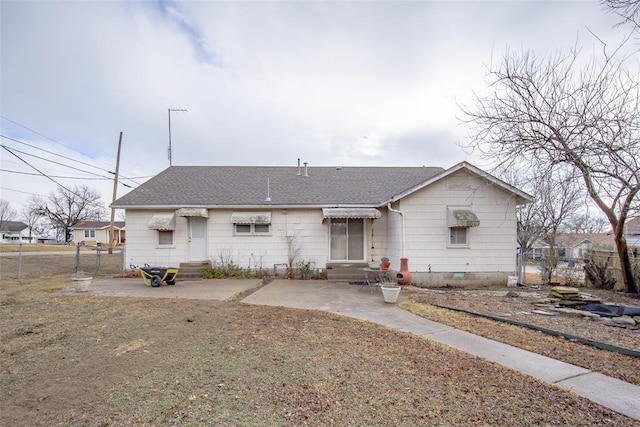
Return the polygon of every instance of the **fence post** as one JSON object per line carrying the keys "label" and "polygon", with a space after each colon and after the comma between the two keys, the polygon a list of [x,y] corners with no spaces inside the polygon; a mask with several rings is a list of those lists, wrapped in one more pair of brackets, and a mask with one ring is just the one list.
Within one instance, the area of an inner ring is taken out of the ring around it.
{"label": "fence post", "polygon": [[79,242],[77,243],[76,252],[75,271],[77,273],[79,269],[80,259],[80,244]]}
{"label": "fence post", "polygon": [[17,280],[21,280],[21,273],[22,255],[22,244],[20,241],[19,246],[19,250],[18,265]]}
{"label": "fence post", "polygon": [[101,265],[101,248],[99,245],[96,249],[96,274],[98,274],[100,273]]}
{"label": "fence post", "polygon": [[525,262],[525,258],[524,253],[521,249],[518,250],[517,267],[517,275],[518,279],[517,279],[520,284],[524,283],[523,276],[523,271],[525,267],[524,262]]}

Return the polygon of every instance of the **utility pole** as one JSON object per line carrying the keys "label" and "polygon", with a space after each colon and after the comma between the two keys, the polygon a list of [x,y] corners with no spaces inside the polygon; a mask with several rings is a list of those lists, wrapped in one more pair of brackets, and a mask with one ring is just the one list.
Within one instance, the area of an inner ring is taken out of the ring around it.
{"label": "utility pole", "polygon": [[172,166],[172,150],[171,131],[171,112],[185,112],[188,110],[184,109],[175,109],[169,108],[168,111],[168,124],[169,136],[168,155],[169,165]]}
{"label": "utility pole", "polygon": [[[116,167],[115,166],[114,182],[112,199],[112,203],[115,202],[117,194],[117,188],[119,172],[120,157],[121,147],[123,132],[120,132],[117,150]],[[113,253],[113,248],[115,239],[114,236],[114,228],[115,210],[112,206],[111,211],[110,224],[109,247],[108,253],[111,254]]]}

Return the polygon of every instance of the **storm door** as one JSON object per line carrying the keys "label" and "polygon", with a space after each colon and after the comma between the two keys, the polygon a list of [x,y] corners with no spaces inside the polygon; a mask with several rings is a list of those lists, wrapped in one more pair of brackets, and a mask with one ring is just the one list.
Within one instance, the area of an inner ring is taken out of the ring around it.
{"label": "storm door", "polygon": [[189,228],[188,226],[189,234],[188,239],[189,261],[202,261],[207,260],[206,241],[206,218],[200,217],[189,217]]}
{"label": "storm door", "polygon": [[331,218],[330,233],[331,246],[330,249],[330,258],[334,261],[360,261],[364,260],[364,249],[365,245],[364,238],[364,220],[361,218]]}

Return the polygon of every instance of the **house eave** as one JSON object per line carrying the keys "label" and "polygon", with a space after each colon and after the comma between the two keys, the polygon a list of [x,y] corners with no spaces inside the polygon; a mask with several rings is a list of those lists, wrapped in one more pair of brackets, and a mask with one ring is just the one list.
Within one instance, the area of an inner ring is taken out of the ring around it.
{"label": "house eave", "polygon": [[452,167],[441,172],[413,187],[391,198],[383,203],[385,205],[388,203],[394,203],[452,174],[462,169],[465,169],[484,179],[508,192],[513,193],[516,197],[516,205],[521,205],[533,202],[536,198],[528,194],[511,185],[504,182],[494,177],[488,173],[467,162],[460,162]]}
{"label": "house eave", "polygon": [[[353,204],[349,203],[309,204],[300,205],[296,204],[261,204],[249,205],[245,204],[241,205],[200,205],[199,208],[215,210],[220,210],[233,209],[237,210],[242,209],[252,210],[259,209],[265,210],[272,209],[311,209],[334,208],[378,208],[386,206],[386,202],[375,203]],[[142,210],[177,210],[183,208],[183,205],[131,205],[129,206],[112,206],[119,209]],[[189,207],[196,207],[190,204]]]}

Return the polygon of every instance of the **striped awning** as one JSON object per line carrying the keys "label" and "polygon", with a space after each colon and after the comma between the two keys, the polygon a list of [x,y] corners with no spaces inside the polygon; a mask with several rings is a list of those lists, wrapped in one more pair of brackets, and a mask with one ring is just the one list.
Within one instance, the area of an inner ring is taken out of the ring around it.
{"label": "striped awning", "polygon": [[448,227],[475,227],[480,225],[480,221],[476,214],[469,209],[453,208],[447,208],[447,221]]}
{"label": "striped awning", "polygon": [[150,221],[148,223],[148,228],[153,230],[166,231],[171,231],[175,230],[175,213],[164,213],[162,214],[154,214]]}
{"label": "striped awning", "polygon": [[374,208],[323,208],[322,210],[324,218],[369,218],[376,219],[381,217],[381,214],[379,210]]}
{"label": "striped awning", "polygon": [[231,222],[234,224],[271,224],[271,212],[233,212],[231,216]]}
{"label": "striped awning", "polygon": [[208,210],[205,208],[181,208],[176,211],[176,215],[182,217],[201,217],[208,218]]}

